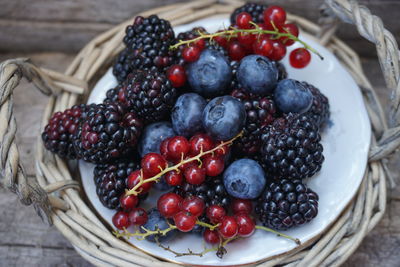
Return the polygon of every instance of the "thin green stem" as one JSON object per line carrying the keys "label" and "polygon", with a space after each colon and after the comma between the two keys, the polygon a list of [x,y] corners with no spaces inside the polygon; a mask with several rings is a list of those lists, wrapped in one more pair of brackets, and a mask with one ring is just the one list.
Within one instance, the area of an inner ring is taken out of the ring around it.
{"label": "thin green stem", "polygon": [[256,225],[255,228],[261,230],[270,232],[282,237],[286,238],[293,241],[298,245],[302,244],[301,243],[299,239],[290,236],[277,231],[270,228],[258,225]]}

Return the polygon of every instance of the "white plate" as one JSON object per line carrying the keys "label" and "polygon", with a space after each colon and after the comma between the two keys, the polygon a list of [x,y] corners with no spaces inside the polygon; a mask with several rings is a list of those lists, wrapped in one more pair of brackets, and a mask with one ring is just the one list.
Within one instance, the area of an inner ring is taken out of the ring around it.
{"label": "white plate", "polygon": [[[287,57],[282,61],[286,67],[290,78],[307,81],[319,88],[329,99],[331,107],[331,121],[330,126],[323,135],[324,154],[326,159],[320,173],[307,181],[308,185],[319,194],[319,214],[312,222],[288,231],[286,233],[301,240],[303,244],[323,233],[330,224],[334,222],[355,194],[361,182],[366,166],[371,134],[370,124],[360,90],[353,79],[332,53],[306,36],[299,36],[305,41],[320,52],[325,57],[322,61],[312,54],[312,62],[304,69],[294,69],[289,66]],[[200,265],[216,265],[220,266],[252,263],[288,252],[296,247],[294,243],[269,233],[258,230],[251,238],[235,241],[227,246],[228,253],[221,260],[211,252],[200,258],[196,256],[189,256],[177,258],[171,253],[148,241],[139,241],[133,238],[129,240],[133,245],[151,254],[167,260],[189,264]],[[80,168],[84,190],[97,211],[112,226],[111,219],[115,211],[103,207],[97,197],[92,173],[94,165],[80,161]],[[204,244],[201,237],[193,234],[183,234],[167,244],[176,251],[185,251],[189,248],[194,251],[202,251]],[[105,92],[116,85],[116,81],[112,74],[110,69],[99,81],[90,95],[89,102],[100,103],[104,98]],[[224,25],[229,25],[228,18],[214,17],[195,22],[191,24],[175,27],[176,32],[186,31],[195,26],[203,26],[209,31],[216,31]],[[287,55],[293,49],[299,46],[294,45],[289,48]]]}

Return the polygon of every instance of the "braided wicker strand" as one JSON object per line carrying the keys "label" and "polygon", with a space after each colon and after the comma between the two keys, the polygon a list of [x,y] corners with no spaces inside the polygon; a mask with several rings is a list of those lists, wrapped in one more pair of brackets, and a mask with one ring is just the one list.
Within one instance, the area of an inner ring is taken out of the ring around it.
{"label": "braided wicker strand", "polygon": [[[42,120],[42,128],[53,112],[64,109],[78,102],[78,94],[86,94],[88,87],[111,62],[113,58],[123,47],[121,42],[126,25],[132,21],[131,19],[95,38],[83,48],[64,74],[38,68],[25,59],[17,59],[3,62],[0,66],[0,146],[1,180],[8,188],[17,193],[25,204],[33,204],[42,216],[55,225],[85,259],[99,266],[121,265],[126,266],[177,266],[176,264],[163,262],[134,248],[125,242],[116,238],[96,216],[78,192],[79,183],[74,180],[65,162],[45,150],[39,137],[36,152],[36,179],[25,177],[15,142],[16,125],[12,109],[12,91],[18,84],[21,78],[25,77],[46,94],[51,94]],[[400,127],[397,127],[400,98],[398,54],[397,46],[392,35],[384,29],[380,20],[374,16],[364,7],[351,0],[326,0],[327,5],[344,21],[356,24],[360,34],[377,45],[378,54],[388,87],[394,91],[392,102],[392,121],[388,124],[375,92],[362,70],[360,60],[356,53],[334,36],[334,28],[322,28],[301,17],[289,15],[289,19],[299,24],[305,33],[320,37],[320,41],[336,54],[339,59],[353,76],[362,89],[374,133],[369,162],[362,183],[356,196],[343,213],[322,236],[317,237],[301,249],[254,264],[258,266],[271,266],[279,264],[294,266],[340,265],[353,253],[365,236],[380,220],[386,208],[386,178],[390,176],[383,158],[393,152],[400,144]],[[169,5],[141,13],[144,17],[154,13],[170,21],[174,26],[217,14],[228,14],[236,7],[244,3],[234,0],[207,0]]]}

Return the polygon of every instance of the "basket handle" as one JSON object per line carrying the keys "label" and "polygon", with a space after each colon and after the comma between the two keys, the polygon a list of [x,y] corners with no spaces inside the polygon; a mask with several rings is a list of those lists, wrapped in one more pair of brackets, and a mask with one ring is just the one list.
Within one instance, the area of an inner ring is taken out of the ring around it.
{"label": "basket handle", "polygon": [[335,14],[343,21],[347,23],[351,23],[355,25],[360,35],[376,45],[378,57],[385,81],[387,86],[392,92],[390,99],[390,107],[389,124],[390,128],[385,130],[379,141],[371,147],[369,158],[370,161],[376,161],[388,156],[400,146],[400,82],[399,51],[397,43],[393,35],[388,30],[384,28],[382,21],[379,17],[372,15],[368,8],[359,4],[354,0],[325,0],[325,2]]}
{"label": "basket handle", "polygon": [[[33,64],[26,58],[20,58],[3,61],[0,65],[0,169],[0,182],[11,191],[17,194],[23,204],[28,205],[33,204],[40,217],[51,223],[51,216],[50,218],[52,204],[57,202],[52,195],[49,197],[46,191],[39,184],[37,180],[26,176],[19,155],[19,151],[16,142],[16,131],[17,129],[15,117],[13,113],[13,92],[23,77],[34,84],[41,92],[47,95],[56,94],[66,90],[77,92],[84,91],[83,81],[77,80],[75,82],[76,86],[68,86],[65,89],[62,85],[67,77],[59,73],[39,68]],[[70,76],[67,80],[71,80]]]}

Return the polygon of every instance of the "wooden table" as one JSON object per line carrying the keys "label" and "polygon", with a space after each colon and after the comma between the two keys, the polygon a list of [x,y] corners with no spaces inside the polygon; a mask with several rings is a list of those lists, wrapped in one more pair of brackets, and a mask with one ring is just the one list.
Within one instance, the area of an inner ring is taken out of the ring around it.
{"label": "wooden table", "polygon": [[[0,188],[0,266],[91,266],[76,253],[69,242],[59,233],[55,227],[47,227],[36,214],[33,207],[26,207],[19,203],[16,196],[5,189]],[[391,266],[400,266],[399,256],[400,252],[400,199],[392,196],[389,200],[387,212],[384,218],[376,228],[369,234],[353,256],[348,261],[345,266]],[[39,133],[39,123],[47,98],[39,93],[33,86],[24,81],[15,93],[15,110],[18,126],[18,141],[21,155],[26,167],[27,174],[33,177],[34,173],[33,159],[34,143]],[[73,59],[73,55],[58,53],[37,53],[33,54],[0,54],[0,61],[8,58],[19,57],[29,57],[40,66],[59,71],[63,71]],[[385,91],[378,63],[373,59],[364,58],[363,63],[367,76],[379,90],[379,95],[386,100],[389,92]],[[392,169],[394,175],[398,176],[399,163],[393,163]],[[391,194],[399,196],[399,190],[394,190]],[[397,157],[392,162],[400,162]]]}

